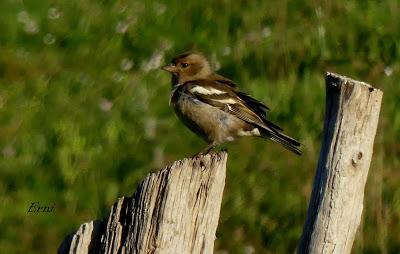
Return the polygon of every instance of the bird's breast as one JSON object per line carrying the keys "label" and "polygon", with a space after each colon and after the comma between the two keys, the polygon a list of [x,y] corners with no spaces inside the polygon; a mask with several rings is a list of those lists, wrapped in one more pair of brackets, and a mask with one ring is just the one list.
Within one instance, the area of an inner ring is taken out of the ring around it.
{"label": "bird's breast", "polygon": [[232,141],[237,134],[238,129],[243,128],[247,123],[226,112],[201,101],[189,93],[186,93],[177,89],[171,96],[171,103],[177,115],[190,129],[208,142],[215,141],[222,144],[225,141]]}

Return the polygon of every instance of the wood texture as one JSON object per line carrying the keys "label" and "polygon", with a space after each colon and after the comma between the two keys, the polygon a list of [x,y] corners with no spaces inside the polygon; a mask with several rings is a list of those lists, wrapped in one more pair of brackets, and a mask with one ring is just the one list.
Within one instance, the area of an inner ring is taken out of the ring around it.
{"label": "wood texture", "polygon": [[357,229],[360,223],[363,207],[364,190],[373,151],[373,144],[377,128],[381,102],[383,93],[379,90],[363,82],[352,80],[346,77],[331,73],[326,74],[326,108],[323,139],[321,150],[308,209],[305,225],[298,249],[298,253],[350,253]]}
{"label": "wood texture", "polygon": [[213,253],[214,243],[225,181],[227,152],[220,152],[174,162],[171,166],[165,168],[156,173],[149,174],[139,186],[133,197],[122,197],[113,205],[109,217],[105,220],[86,223],[81,225],[77,232],[67,237],[61,245],[58,253],[164,253],[168,254],[185,253]]}

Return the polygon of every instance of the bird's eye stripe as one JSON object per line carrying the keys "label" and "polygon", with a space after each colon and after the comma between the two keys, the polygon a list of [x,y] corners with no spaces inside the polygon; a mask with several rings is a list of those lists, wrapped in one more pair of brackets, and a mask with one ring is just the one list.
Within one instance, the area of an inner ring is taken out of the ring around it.
{"label": "bird's eye stripe", "polygon": [[207,88],[199,86],[192,87],[189,91],[193,93],[197,93],[205,95],[215,95],[225,94],[226,92],[213,88]]}

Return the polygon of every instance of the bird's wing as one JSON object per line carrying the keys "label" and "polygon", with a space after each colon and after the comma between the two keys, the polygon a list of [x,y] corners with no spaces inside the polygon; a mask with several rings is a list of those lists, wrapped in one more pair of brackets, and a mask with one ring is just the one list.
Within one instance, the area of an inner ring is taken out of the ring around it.
{"label": "bird's wing", "polygon": [[237,96],[241,99],[253,110],[261,117],[266,120],[266,113],[271,110],[265,105],[259,101],[253,98],[249,95],[245,93],[239,91],[238,93],[237,91]]}
{"label": "bird's wing", "polygon": [[256,113],[258,117],[262,119],[262,120],[266,125],[271,127],[276,130],[283,131],[283,129],[277,125],[269,121],[266,114],[266,113],[271,110],[265,105],[259,101],[253,98],[249,95],[240,91],[236,93],[237,95],[247,106],[249,108]]}
{"label": "bird's wing", "polygon": [[270,111],[269,107],[264,104],[261,102],[253,98],[249,95],[245,93],[238,91],[235,89],[236,85],[231,80],[227,79],[217,74],[215,74],[219,76],[217,77],[222,77],[222,79],[220,78],[213,81],[215,82],[229,85],[233,90],[235,92],[236,96],[238,96],[248,109],[249,109],[255,113],[256,113],[259,118],[266,124],[277,130],[282,131],[283,131],[283,129],[275,124],[266,119],[266,114],[269,110]]}
{"label": "bird's wing", "polygon": [[[243,100],[246,104],[258,114],[262,116],[264,119],[266,116],[266,112],[270,111],[270,109],[265,105],[259,101],[253,98],[249,95],[245,93],[238,91],[236,93],[239,98]],[[214,81],[221,84],[227,85],[233,88],[235,88],[236,87],[233,81],[226,79],[218,79]]]}
{"label": "bird's wing", "polygon": [[198,99],[198,100],[218,108],[235,116],[249,123],[253,124],[271,132],[275,133],[282,130],[281,128],[266,119],[266,111],[268,108],[260,102],[252,98],[248,95],[237,91],[231,86],[225,85],[219,81],[206,79],[202,80],[198,80],[185,83],[186,90]]}
{"label": "bird's wing", "polygon": [[[266,111],[267,113],[270,109],[265,105],[259,101],[253,98],[249,95],[245,93],[237,91],[237,95],[251,108],[258,114],[262,115],[264,118],[266,115]],[[236,89],[236,84],[231,80],[223,76],[216,73],[214,73],[208,76],[207,79],[213,80],[213,81],[223,85],[226,85],[232,88],[232,89]]]}
{"label": "bird's wing", "polygon": [[[262,137],[268,138],[276,142],[281,144],[286,148],[301,156],[302,152],[299,148],[300,142],[282,133],[282,129],[278,126],[267,120],[265,112],[263,113],[257,108],[251,107],[249,101],[253,103],[261,103],[250,97],[250,96],[239,92],[231,86],[225,86],[213,80],[198,80],[185,83],[184,87],[186,91],[199,100],[210,105],[233,115],[253,125],[259,129]],[[246,99],[242,99],[245,96]]]}

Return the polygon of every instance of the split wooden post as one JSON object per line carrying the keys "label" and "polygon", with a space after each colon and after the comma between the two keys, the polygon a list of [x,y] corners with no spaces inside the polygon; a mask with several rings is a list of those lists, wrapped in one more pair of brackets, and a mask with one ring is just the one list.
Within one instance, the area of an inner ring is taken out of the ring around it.
{"label": "split wooden post", "polygon": [[303,232],[298,248],[298,253],[350,253],[357,229],[360,223],[363,207],[364,190],[373,151],[373,144],[377,128],[383,92],[363,82],[356,81],[333,73],[326,73],[326,108],[324,128],[324,132],[319,160],[317,168]]}
{"label": "split wooden post", "polygon": [[227,152],[219,152],[175,162],[171,165],[155,173],[149,174],[140,185],[133,197],[123,197],[112,207],[109,217],[103,221],[93,221],[83,224],[77,231],[66,238],[60,247],[58,253],[80,254],[93,253],[160,253],[165,254],[188,253],[213,253],[215,235],[218,223],[225,181]]}

